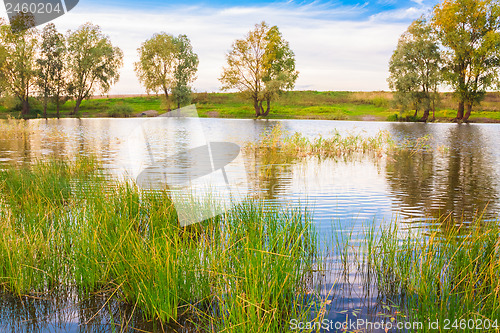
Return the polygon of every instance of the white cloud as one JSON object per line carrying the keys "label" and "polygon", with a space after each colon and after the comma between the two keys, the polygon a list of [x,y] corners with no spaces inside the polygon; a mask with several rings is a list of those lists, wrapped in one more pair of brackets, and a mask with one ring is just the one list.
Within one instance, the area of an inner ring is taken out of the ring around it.
{"label": "white cloud", "polygon": [[82,4],[69,13],[53,21],[60,30],[75,29],[80,25],[88,21],[100,25],[103,31],[110,36],[114,44],[123,49],[125,57],[120,81],[111,90],[111,94],[143,93],[143,89],[138,82],[133,69],[133,64],[137,59],[137,49],[143,41],[150,37],[153,33],[163,31],[174,34],[186,34],[191,40],[194,49],[200,59],[198,78],[194,84],[196,91],[218,91],[220,87],[218,78],[225,61],[225,55],[234,40],[242,37],[257,23],[264,20],[270,24],[278,26],[296,54],[297,69],[301,72],[296,84],[296,89],[333,90],[386,90],[387,65],[391,54],[397,43],[398,37],[407,28],[407,23],[389,22],[382,17],[372,16],[370,20],[360,21],[344,19],[352,17],[353,13],[363,11],[362,7],[325,8],[321,6],[288,6],[284,4],[260,7],[253,6],[216,9],[198,6],[169,8],[154,11],[146,9],[125,9],[106,7],[91,8]]}
{"label": "white cloud", "polygon": [[403,21],[414,20],[430,12],[432,7],[425,4],[423,0],[411,0],[418,6],[414,6],[406,8],[402,8],[391,10],[386,11],[375,14],[371,16],[371,20],[380,22],[381,21]]}

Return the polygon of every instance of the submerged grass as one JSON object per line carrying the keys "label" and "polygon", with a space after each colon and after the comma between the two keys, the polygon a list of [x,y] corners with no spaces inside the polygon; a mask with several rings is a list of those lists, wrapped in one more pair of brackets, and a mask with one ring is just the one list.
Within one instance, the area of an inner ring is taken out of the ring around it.
{"label": "submerged grass", "polygon": [[82,295],[105,289],[112,290],[111,294],[142,310],[148,318],[173,323],[181,316],[192,316],[192,321],[200,330],[236,332],[275,332],[287,330],[291,319],[304,319],[310,315],[310,306],[305,305],[306,278],[316,259],[316,234],[306,213],[296,209],[266,208],[257,202],[249,201],[224,214],[196,225],[180,228],[168,191],[141,191],[133,184],[111,182],[102,176],[95,161],[89,160],[82,162],[47,162],[21,169],[8,168],[0,172],[0,211],[2,222],[0,226],[0,287],[17,295],[45,293],[61,287],[73,287]]}
{"label": "submerged grass", "polygon": [[417,138],[410,138],[406,137],[399,141],[395,140],[388,131],[382,130],[372,136],[367,136],[360,133],[349,133],[343,134],[338,131],[333,131],[331,135],[324,137],[320,135],[313,138],[309,138],[298,132],[291,134],[282,128],[282,124],[278,124],[270,130],[263,133],[260,139],[256,142],[251,142],[246,145],[247,150],[261,151],[263,155],[271,155],[274,153],[278,153],[284,156],[288,156],[293,159],[310,156],[332,158],[345,158],[357,155],[362,156],[368,154],[372,156],[380,157],[388,153],[394,153],[406,151],[412,155],[418,152],[431,149],[429,142],[432,138],[428,135]]}
{"label": "submerged grass", "polygon": [[336,157],[347,156],[359,153],[365,153],[369,152],[381,155],[388,150],[395,147],[395,143],[388,131],[380,131],[374,136],[366,136],[350,133],[343,135],[339,131],[334,131],[331,136],[327,137],[319,136],[311,139],[298,132],[290,134],[282,128],[281,123],[263,134],[258,142],[248,144],[246,149],[256,149],[268,151],[278,151],[283,154],[298,157],[312,156],[325,157]]}
{"label": "submerged grass", "polygon": [[[431,322],[439,321],[444,331],[445,321],[450,321],[448,327],[462,330],[477,331],[479,321],[485,322],[489,319],[492,331],[500,331],[500,258],[500,226],[496,223],[478,220],[470,227],[450,225],[449,220],[442,222],[443,229],[429,233],[418,232],[400,239],[397,224],[382,233],[377,250],[372,257],[378,281],[378,289],[386,295],[394,299],[393,295],[399,295],[410,319],[414,321]],[[496,329],[492,325],[496,321]],[[452,325],[458,323],[458,327]]]}

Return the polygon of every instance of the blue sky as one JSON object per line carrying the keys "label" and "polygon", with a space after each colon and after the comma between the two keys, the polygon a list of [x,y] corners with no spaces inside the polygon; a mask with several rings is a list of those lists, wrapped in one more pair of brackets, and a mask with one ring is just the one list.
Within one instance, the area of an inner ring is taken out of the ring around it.
{"label": "blue sky", "polygon": [[[137,49],[144,40],[161,31],[173,34],[186,34],[191,40],[195,52],[199,55],[200,61],[197,79],[193,85],[196,91],[219,91],[220,85],[218,78],[225,63],[225,55],[234,40],[242,37],[257,23],[263,20],[272,25],[277,25],[295,53],[297,69],[301,72],[295,86],[300,90],[341,90],[362,91],[387,90],[388,62],[399,38],[411,21],[430,11],[436,1],[423,0],[405,1],[398,0],[356,1],[259,1],[247,2],[240,0],[199,1],[195,0],[175,1],[148,0],[144,1],[116,1],[80,0],[80,4],[70,12],[53,21],[60,31],[73,30],[85,22],[91,22],[98,25],[124,53],[124,64],[120,80],[112,89],[110,94],[131,94],[144,92],[133,71],[133,65],[137,58]],[[6,17],[4,8],[0,8],[0,16]]]}

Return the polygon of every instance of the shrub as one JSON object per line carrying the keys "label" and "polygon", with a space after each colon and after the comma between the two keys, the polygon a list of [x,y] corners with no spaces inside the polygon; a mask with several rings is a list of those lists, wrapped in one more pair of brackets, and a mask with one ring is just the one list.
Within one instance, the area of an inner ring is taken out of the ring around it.
{"label": "shrub", "polygon": [[107,113],[109,117],[129,117],[133,114],[134,110],[130,105],[122,103],[121,103],[113,105],[110,109],[109,109]]}

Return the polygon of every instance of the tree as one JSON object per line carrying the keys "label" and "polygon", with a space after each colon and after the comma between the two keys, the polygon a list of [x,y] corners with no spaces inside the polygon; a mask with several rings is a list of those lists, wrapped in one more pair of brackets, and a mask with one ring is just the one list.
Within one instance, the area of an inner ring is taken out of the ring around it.
{"label": "tree", "polygon": [[[253,102],[256,117],[269,115],[271,101],[284,90],[292,90],[299,73],[295,69],[294,53],[290,49],[288,42],[284,40],[277,26],[270,27],[264,22],[256,25],[254,30],[249,32],[245,38],[236,40],[233,44],[231,50],[226,57],[228,66],[224,68],[220,80],[223,85],[222,90],[237,89]],[[265,111],[262,104],[265,100],[267,105]]]}
{"label": "tree", "polygon": [[38,32],[34,27],[34,21],[32,15],[21,13],[11,20],[11,26],[3,24],[0,28],[0,80],[8,91],[18,98],[22,106],[22,115],[27,116],[30,110],[29,99],[32,88],[35,82],[36,75],[35,64],[38,42]]}
{"label": "tree", "polygon": [[188,104],[190,101],[192,92],[189,84],[194,81],[197,68],[199,62],[198,57],[193,50],[189,40],[186,35],[179,35],[175,40],[177,47],[177,65],[174,74],[174,84],[172,91],[173,100],[177,103],[178,109],[183,104]]}
{"label": "tree", "polygon": [[435,37],[432,33],[432,28],[422,19],[418,19],[412,23],[404,34],[399,39],[398,45],[391,58],[389,65],[389,69],[390,75],[388,79],[389,85],[392,90],[396,91],[396,100],[405,105],[412,105],[415,110],[414,118],[416,116],[420,106],[425,110],[421,121],[427,121],[429,116],[430,109],[434,109],[435,101],[438,95],[438,89],[441,79],[441,55]]}
{"label": "tree", "polygon": [[40,57],[37,61],[38,68],[37,73],[37,85],[43,100],[43,111],[44,117],[47,117],[47,106],[49,98],[53,98],[56,103],[57,116],[59,119],[60,104],[61,96],[65,88],[64,71],[64,65],[66,49],[65,40],[63,35],[57,31],[55,25],[52,23],[48,23],[44,28],[42,34],[42,40],[41,44]]}
{"label": "tree", "polygon": [[135,63],[135,70],[138,77],[148,93],[152,91],[157,93],[161,90],[164,94],[166,99],[169,100],[169,92],[173,94],[174,100],[178,105],[188,102],[191,92],[189,85],[195,79],[198,63],[198,57],[193,50],[189,40],[186,35],[180,35],[177,37],[163,32],[154,34],[153,37],[145,41],[138,50],[140,60]]}
{"label": "tree", "polygon": [[[445,77],[448,83],[454,88],[456,96],[459,102],[456,121],[467,121],[471,113],[473,105],[481,102],[487,89],[495,87],[498,83],[498,74],[500,54],[500,36],[499,32],[500,22],[500,7],[497,0],[446,0],[440,4],[436,5],[432,14],[432,24],[445,51],[446,65]],[[464,115],[464,107],[468,109]]]}
{"label": "tree", "polygon": [[108,36],[103,34],[99,26],[87,23],[74,32],[69,32],[67,39],[68,49],[68,59],[67,63],[69,75],[68,90],[74,97],[76,101],[76,105],[72,114],[77,114],[82,101],[90,97],[96,92],[107,93],[111,87],[120,78],[119,70],[123,63],[123,53],[119,48],[113,46]]}

